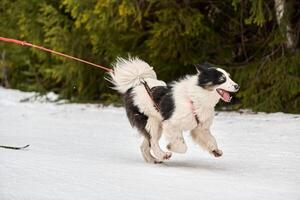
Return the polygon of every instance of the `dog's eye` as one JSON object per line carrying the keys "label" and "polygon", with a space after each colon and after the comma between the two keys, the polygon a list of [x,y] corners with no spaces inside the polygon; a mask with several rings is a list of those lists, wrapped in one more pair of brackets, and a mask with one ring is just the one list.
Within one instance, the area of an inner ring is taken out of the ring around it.
{"label": "dog's eye", "polygon": [[221,82],[225,81],[225,77],[223,76],[222,75],[219,79],[220,83]]}

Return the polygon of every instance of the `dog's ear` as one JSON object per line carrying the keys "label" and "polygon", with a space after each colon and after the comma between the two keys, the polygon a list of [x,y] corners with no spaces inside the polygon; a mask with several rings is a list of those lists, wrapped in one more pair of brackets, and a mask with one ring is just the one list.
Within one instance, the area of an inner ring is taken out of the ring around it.
{"label": "dog's ear", "polygon": [[195,67],[198,73],[201,72],[205,71],[206,69],[207,71],[207,67],[204,65],[200,64],[196,64]]}
{"label": "dog's ear", "polygon": [[196,64],[195,67],[198,73],[200,72],[204,72],[208,70],[210,68],[214,68],[216,67],[212,64],[206,61],[207,62],[205,62],[202,64]]}

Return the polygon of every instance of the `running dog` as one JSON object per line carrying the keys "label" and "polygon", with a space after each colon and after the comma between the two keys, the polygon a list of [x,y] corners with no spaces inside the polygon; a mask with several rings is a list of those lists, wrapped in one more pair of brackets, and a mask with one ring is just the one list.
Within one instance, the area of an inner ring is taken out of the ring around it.
{"label": "running dog", "polygon": [[[215,139],[210,130],[214,116],[214,108],[221,98],[225,102],[231,102],[231,92],[237,92],[240,86],[234,82],[226,71],[208,64],[200,65],[196,65],[197,74],[193,75],[189,75],[182,79],[168,84],[158,79],[154,70],[145,62],[138,58],[118,58],[113,67],[113,72],[110,72],[108,80],[114,85],[114,89],[123,94],[126,112],[131,125],[137,129],[144,138],[140,148],[145,161],[151,163],[160,163],[170,158],[172,154],[171,152],[184,153],[188,150],[182,134],[185,131],[190,131],[193,139],[203,148],[216,157],[222,156],[223,152],[219,149]],[[158,142],[163,132],[168,142],[167,148],[170,152],[165,152],[160,147]]]}

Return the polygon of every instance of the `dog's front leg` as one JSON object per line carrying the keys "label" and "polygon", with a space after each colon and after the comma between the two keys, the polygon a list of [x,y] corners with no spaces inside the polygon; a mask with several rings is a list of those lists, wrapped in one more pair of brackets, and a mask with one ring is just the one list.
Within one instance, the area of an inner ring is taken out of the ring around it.
{"label": "dog's front leg", "polygon": [[197,145],[198,144],[216,157],[218,157],[222,156],[223,152],[219,149],[216,141],[214,137],[211,133],[209,129],[209,128],[199,126],[197,127],[191,131],[192,138],[196,141]]}
{"label": "dog's front leg", "polygon": [[166,139],[169,143],[167,146],[167,149],[173,152],[180,153],[184,153],[187,151],[187,147],[183,137],[182,135],[182,131],[175,128],[175,127],[168,123],[164,123],[163,125],[163,129],[164,135]]}

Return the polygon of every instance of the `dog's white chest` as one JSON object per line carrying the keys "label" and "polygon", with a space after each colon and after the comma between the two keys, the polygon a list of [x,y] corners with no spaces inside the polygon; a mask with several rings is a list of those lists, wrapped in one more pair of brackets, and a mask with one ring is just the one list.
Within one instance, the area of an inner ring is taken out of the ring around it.
{"label": "dog's white chest", "polygon": [[182,131],[186,131],[191,130],[198,126],[198,123],[196,118],[194,114],[190,112],[191,113],[188,113],[185,118],[181,120],[177,120],[177,125]]}
{"label": "dog's white chest", "polygon": [[212,119],[213,115],[214,117],[214,109],[212,108],[200,108],[199,110],[198,108],[196,112],[200,122],[200,124],[204,124],[205,123],[209,120]]}
{"label": "dog's white chest", "polygon": [[[191,130],[197,127],[200,123],[200,125],[205,123],[214,116],[214,109],[201,107],[197,108],[198,107],[193,108],[189,106],[185,107],[184,105],[182,108],[183,109],[177,109],[173,116],[170,120],[173,125],[174,125],[182,131],[186,131]],[[199,122],[199,124],[198,123],[196,118],[198,118]]]}

